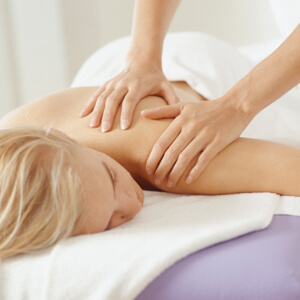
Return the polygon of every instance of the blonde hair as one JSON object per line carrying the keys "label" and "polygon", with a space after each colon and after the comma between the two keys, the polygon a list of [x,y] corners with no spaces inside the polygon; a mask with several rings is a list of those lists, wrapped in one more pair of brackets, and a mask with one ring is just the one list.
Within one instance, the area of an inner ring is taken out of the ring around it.
{"label": "blonde hair", "polygon": [[77,168],[74,167],[75,157],[74,149],[77,142],[56,131],[46,132],[41,128],[33,126],[17,127],[0,130],[0,258],[4,258],[18,254],[27,253],[53,245],[60,240],[70,237],[82,212],[81,200],[82,192],[82,185]]}

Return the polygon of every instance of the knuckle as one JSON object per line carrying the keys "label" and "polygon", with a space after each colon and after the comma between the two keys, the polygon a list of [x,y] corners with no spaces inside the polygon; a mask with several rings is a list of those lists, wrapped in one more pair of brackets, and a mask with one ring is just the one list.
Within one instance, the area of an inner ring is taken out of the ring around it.
{"label": "knuckle", "polygon": [[118,82],[115,86],[115,90],[119,90],[118,91],[126,89],[127,85],[122,81]]}
{"label": "knuckle", "polygon": [[98,97],[97,102],[101,102],[100,103],[105,101],[107,97],[108,96],[104,93],[103,93]]}
{"label": "knuckle", "polygon": [[102,85],[102,87],[101,85],[95,93],[94,92],[94,97],[96,97],[103,93],[106,89],[106,85]]}
{"label": "knuckle", "polygon": [[130,85],[131,85],[131,88],[136,89],[139,87],[140,83],[140,81],[136,79],[132,81]]}
{"label": "knuckle", "polygon": [[161,176],[162,178],[161,173],[161,169],[157,169],[154,174],[155,178],[156,178],[161,180]]}
{"label": "knuckle", "polygon": [[107,87],[107,89],[106,89],[104,94],[106,98],[115,90],[114,85],[110,85],[112,86]]}
{"label": "knuckle", "polygon": [[132,105],[134,102],[134,98],[132,97],[126,97],[124,101],[123,100],[124,105],[128,104]]}
{"label": "knuckle", "polygon": [[147,161],[146,165],[146,169],[150,169],[148,170],[152,171],[153,174],[154,166],[154,165],[152,161]]}
{"label": "knuckle", "polygon": [[174,182],[175,186],[176,185],[179,179],[180,175],[178,172],[177,170],[177,172],[171,171],[170,175],[169,173],[169,177],[168,179],[173,182]]}
{"label": "knuckle", "polygon": [[181,153],[180,153],[178,158],[182,164],[183,163],[184,163],[188,161],[188,154],[183,152]]}
{"label": "knuckle", "polygon": [[206,127],[202,129],[202,132],[203,136],[208,137],[210,136],[210,130]]}
{"label": "knuckle", "polygon": [[194,123],[194,122],[190,124],[191,117],[187,114],[185,113],[183,113],[178,116],[180,116],[180,120],[182,125],[189,124],[189,126],[187,126],[188,128],[193,127]]}
{"label": "knuckle", "polygon": [[169,161],[174,161],[175,159],[175,153],[172,151],[168,150],[165,154],[166,160]]}
{"label": "knuckle", "polygon": [[122,87],[127,86],[128,86],[128,85],[130,81],[127,77],[124,77],[118,81],[118,86]]}
{"label": "knuckle", "polygon": [[206,154],[207,155],[202,155],[201,157],[201,161],[202,165],[207,164],[207,163],[209,159],[208,155]]}
{"label": "knuckle", "polygon": [[108,81],[105,83],[105,90],[109,90],[114,89],[115,84],[114,79],[112,79]]}
{"label": "knuckle", "polygon": [[107,97],[106,100],[106,101],[110,102],[114,102],[116,100],[116,96],[112,95],[111,95]]}
{"label": "knuckle", "polygon": [[222,136],[218,135],[216,136],[214,141],[215,145],[221,144],[223,141],[223,140]]}
{"label": "knuckle", "polygon": [[189,132],[193,132],[197,131],[198,133],[198,128],[196,127],[198,127],[195,122],[191,122],[193,123],[189,124],[188,130]]}

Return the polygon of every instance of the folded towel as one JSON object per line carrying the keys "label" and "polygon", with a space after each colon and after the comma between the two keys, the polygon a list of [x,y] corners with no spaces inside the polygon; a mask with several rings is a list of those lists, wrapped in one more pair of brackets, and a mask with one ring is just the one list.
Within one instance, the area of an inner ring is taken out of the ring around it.
{"label": "folded towel", "polygon": [[[73,299],[130,300],[135,298],[152,280],[175,262],[196,251],[250,232],[266,228],[272,220],[274,214],[287,214],[300,216],[300,198],[269,193],[246,193],[222,195],[188,195],[149,191],[145,191],[144,207],[133,219],[112,230],[100,233],[69,238],[48,249],[39,251],[30,255],[21,255],[4,260],[1,264],[0,299],[33,299],[46,300]],[[213,99],[221,95],[249,69],[251,63],[236,50],[223,42],[205,35],[193,33],[180,33],[167,36],[164,57],[170,61],[165,60],[165,71],[169,80],[185,80],[206,97]],[[97,52],[85,63],[71,86],[101,84],[122,69],[124,56],[128,43],[125,38],[112,43]],[[278,136],[273,134],[272,138],[280,138],[289,128],[290,123],[299,131],[299,122],[294,110],[299,108],[294,98],[281,105],[290,109],[276,109],[276,122],[280,123],[282,118],[289,121],[283,123]],[[184,52],[181,57],[179,52],[169,56],[166,49],[180,50],[174,46],[182,43],[182,39],[197,51],[203,51],[203,57],[195,60],[201,61],[202,71],[194,63],[194,57]],[[249,128],[249,135],[261,134],[264,130],[263,119]],[[228,65],[220,60],[216,64],[213,50],[232,56]],[[273,115],[269,112],[266,116],[270,122]],[[291,141],[297,142],[296,136],[291,136]],[[201,44],[196,47],[195,38]],[[267,128],[265,137],[270,133]],[[274,118],[272,124],[274,130]],[[232,66],[234,60],[236,65]]]}

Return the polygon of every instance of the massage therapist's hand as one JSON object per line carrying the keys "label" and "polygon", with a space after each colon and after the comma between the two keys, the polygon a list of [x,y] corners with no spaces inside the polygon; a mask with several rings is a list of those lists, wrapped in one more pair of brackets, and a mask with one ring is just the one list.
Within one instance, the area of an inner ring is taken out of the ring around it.
{"label": "massage therapist's hand", "polygon": [[160,66],[150,61],[141,63],[142,62],[135,61],[131,63],[128,63],[123,71],[113,78],[102,85],[88,102],[85,107],[80,116],[84,117],[92,113],[90,124],[91,127],[97,127],[101,124],[101,131],[105,132],[111,129],[118,107],[122,104],[120,125],[122,129],[126,129],[130,127],[132,120],[133,114],[137,105],[140,100],[149,95],[157,95],[163,97],[168,104],[174,104],[180,102],[172,86],[163,73]]}
{"label": "massage therapist's hand", "polygon": [[[158,139],[149,156],[146,165],[147,174],[155,174],[156,184],[161,184],[166,178],[168,187],[175,186],[189,164],[194,159],[197,154],[201,153],[196,163],[186,178],[186,183],[191,183],[195,181],[213,158],[230,143],[237,139],[253,118],[248,116],[228,103],[225,99],[221,97],[213,101],[202,101],[198,103],[190,102],[181,103],[173,105],[159,107],[154,109],[141,111],[141,114],[145,117],[153,119],[170,118],[175,118],[169,126]],[[189,174],[192,178],[189,180]]]}

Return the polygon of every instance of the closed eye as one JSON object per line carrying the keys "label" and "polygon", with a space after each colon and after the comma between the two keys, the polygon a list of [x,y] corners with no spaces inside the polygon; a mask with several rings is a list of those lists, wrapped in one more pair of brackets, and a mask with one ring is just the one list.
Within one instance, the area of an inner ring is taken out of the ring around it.
{"label": "closed eye", "polygon": [[112,176],[112,180],[114,185],[118,182],[118,178],[116,174],[117,173],[114,173],[111,169]]}
{"label": "closed eye", "polygon": [[114,198],[115,196],[115,186],[117,179],[114,172],[112,170],[103,160],[102,164],[104,167],[107,173],[111,180],[112,185],[114,194]]}

